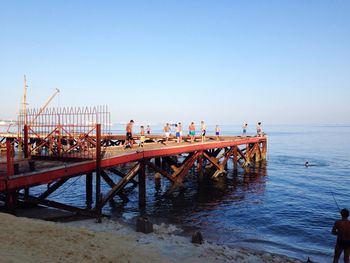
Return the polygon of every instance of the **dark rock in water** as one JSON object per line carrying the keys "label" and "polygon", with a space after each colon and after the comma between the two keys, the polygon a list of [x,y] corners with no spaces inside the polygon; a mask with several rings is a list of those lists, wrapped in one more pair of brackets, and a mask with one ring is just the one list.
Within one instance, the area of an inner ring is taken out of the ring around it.
{"label": "dark rock in water", "polygon": [[192,243],[198,244],[202,244],[204,240],[203,241],[203,237],[201,233],[202,232],[196,231],[192,236]]}
{"label": "dark rock in water", "polygon": [[153,224],[147,219],[149,218],[144,217],[140,217],[138,218],[137,219],[136,226],[136,230],[137,232],[141,232],[146,234],[154,232],[153,231]]}

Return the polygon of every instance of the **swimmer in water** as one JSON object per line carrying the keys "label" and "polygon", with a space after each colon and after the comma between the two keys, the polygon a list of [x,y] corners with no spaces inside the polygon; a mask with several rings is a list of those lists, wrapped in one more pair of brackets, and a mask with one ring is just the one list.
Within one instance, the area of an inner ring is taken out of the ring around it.
{"label": "swimmer in water", "polygon": [[307,160],[305,163],[305,167],[309,167],[309,162]]}

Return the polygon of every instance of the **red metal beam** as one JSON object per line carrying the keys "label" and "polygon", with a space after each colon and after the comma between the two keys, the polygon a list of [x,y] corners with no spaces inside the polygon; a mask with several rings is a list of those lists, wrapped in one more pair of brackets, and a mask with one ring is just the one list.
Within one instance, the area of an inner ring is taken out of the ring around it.
{"label": "red metal beam", "polygon": [[[7,183],[8,185],[8,189],[16,189],[23,188],[31,186],[39,185],[48,183],[56,180],[62,178],[70,177],[79,175],[94,171],[96,167],[95,161],[89,161],[84,163],[74,164],[66,167],[62,166],[56,167],[49,171],[38,172],[34,174],[22,175],[16,175],[9,178]],[[0,189],[1,192],[6,189]]]}

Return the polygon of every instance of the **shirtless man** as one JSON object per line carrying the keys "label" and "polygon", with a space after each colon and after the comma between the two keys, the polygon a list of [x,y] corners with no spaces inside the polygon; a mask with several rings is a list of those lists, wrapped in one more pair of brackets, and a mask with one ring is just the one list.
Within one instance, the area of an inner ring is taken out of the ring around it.
{"label": "shirtless man", "polygon": [[206,126],[204,122],[205,121],[201,121],[201,138],[203,143],[205,140],[206,130]]}
{"label": "shirtless man", "polygon": [[166,124],[163,129],[164,135],[165,133],[166,141],[167,142],[169,140],[171,128],[169,124],[170,123],[166,123]]}
{"label": "shirtless man", "polygon": [[189,129],[190,141],[192,144],[195,140],[195,126],[194,122],[191,122],[190,126],[189,124]]}
{"label": "shirtless man", "polygon": [[345,263],[349,263],[350,245],[350,222],[348,219],[349,215],[349,211],[346,208],[342,209],[340,213],[341,213],[342,219],[335,222],[333,227],[332,232],[333,235],[337,235],[337,239],[334,254],[334,258],[333,263],[338,263],[341,254],[344,250],[344,261]]}
{"label": "shirtless man", "polygon": [[177,143],[180,143],[180,136],[181,138],[180,133],[180,128],[178,124],[175,124],[176,139]]}
{"label": "shirtless man", "polygon": [[126,126],[126,142],[127,142],[124,147],[125,150],[128,147],[133,148],[133,136],[132,138],[133,132],[133,126],[134,122],[135,121],[131,120],[130,121]]}

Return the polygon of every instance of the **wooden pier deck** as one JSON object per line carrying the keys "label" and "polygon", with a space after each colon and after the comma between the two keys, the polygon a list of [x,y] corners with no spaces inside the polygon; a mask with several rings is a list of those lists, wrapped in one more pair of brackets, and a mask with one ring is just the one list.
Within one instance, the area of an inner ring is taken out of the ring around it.
{"label": "wooden pier deck", "polygon": [[[164,142],[160,143],[155,142],[151,143],[146,143],[143,148],[135,144],[133,149],[125,149],[121,146],[117,147],[106,147],[103,151],[103,157],[101,160],[101,168],[104,169],[123,164],[133,162],[168,156],[173,156],[201,151],[226,148],[235,146],[259,143],[266,142],[266,137],[255,137],[225,136],[220,138],[220,141],[216,141],[213,136],[208,136],[205,142],[201,143],[198,136],[195,143],[183,142],[179,144],[171,140],[165,144]],[[13,176],[6,176],[6,161],[0,162],[0,192],[6,189],[19,189],[52,182],[58,179],[92,172],[96,170],[96,161],[92,160],[70,163],[64,162],[59,159],[49,158],[42,160],[36,159],[36,172],[30,172],[25,160],[20,160],[17,162],[23,165],[21,173]],[[163,141],[163,137],[158,135],[154,135],[147,138]],[[114,139],[125,139],[123,135],[109,136]]]}
{"label": "wooden pier deck", "polygon": [[[33,156],[27,159],[11,160],[14,164],[18,163],[19,167],[16,175],[8,161],[0,163],[0,191],[8,209],[14,211],[18,201],[33,203],[65,210],[79,214],[99,217],[103,207],[117,195],[122,196],[124,188],[129,184],[139,188],[139,201],[140,207],[145,206],[146,198],[145,169],[153,170],[157,174],[167,179],[175,186],[180,186],[190,169],[195,165],[199,176],[203,173],[203,169],[211,169],[213,179],[226,173],[228,160],[232,160],[235,168],[239,165],[246,167],[257,163],[266,158],[267,146],[267,137],[261,137],[221,136],[219,141],[215,136],[206,136],[206,142],[202,142],[199,136],[194,143],[190,143],[186,135],[184,141],[178,144],[172,139],[165,143],[162,135],[153,135],[148,137],[144,147],[139,147],[136,143],[132,149],[124,149],[122,144],[125,139],[125,135],[111,135],[95,136],[95,154],[93,158],[76,160],[72,162],[67,161],[67,155],[60,158],[53,156]],[[82,175],[86,175],[86,210],[49,200],[49,196],[63,185],[71,178]],[[30,195],[30,187],[41,185],[48,185],[48,189],[38,196]],[[109,191],[101,194],[101,178],[111,187]],[[127,163],[132,165],[129,171],[125,172],[125,168],[121,169],[119,167]],[[35,162],[35,169],[29,170],[29,161]],[[95,179],[95,199],[93,195],[93,179]],[[8,140],[13,142],[13,137]],[[166,164],[165,168],[161,163]],[[95,206],[91,207],[94,202]]]}

